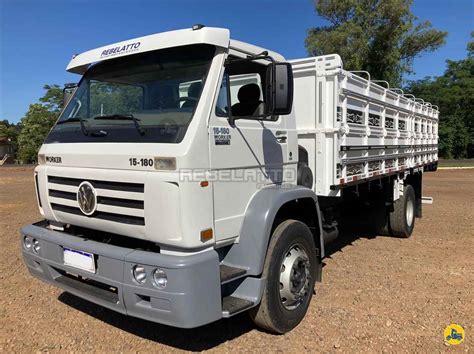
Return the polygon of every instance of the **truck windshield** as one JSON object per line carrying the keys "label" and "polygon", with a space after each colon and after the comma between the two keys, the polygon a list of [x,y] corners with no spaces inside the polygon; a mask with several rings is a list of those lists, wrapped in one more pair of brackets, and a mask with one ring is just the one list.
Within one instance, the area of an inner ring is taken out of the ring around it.
{"label": "truck windshield", "polygon": [[96,64],[87,71],[55,126],[44,143],[73,142],[145,142],[178,143],[182,140],[191,121],[201,93],[215,50],[212,45],[191,45],[143,53],[111,60]]}

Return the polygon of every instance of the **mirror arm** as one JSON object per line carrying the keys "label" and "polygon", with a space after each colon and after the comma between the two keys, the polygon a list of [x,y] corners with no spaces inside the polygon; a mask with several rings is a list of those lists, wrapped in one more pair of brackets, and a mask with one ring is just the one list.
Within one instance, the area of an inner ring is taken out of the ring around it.
{"label": "mirror arm", "polygon": [[[68,102],[71,98],[78,86],[78,84],[76,83],[65,83],[62,91],[63,93],[63,107],[65,107]],[[70,95],[67,101],[65,99],[67,89],[68,90],[72,90]]]}
{"label": "mirror arm", "polygon": [[[232,114],[232,106],[230,88],[230,79],[228,75],[226,80],[227,82],[227,87],[226,91],[228,106],[228,117],[229,125],[233,127],[235,124],[236,116],[235,118]],[[227,58],[226,60],[226,65],[228,65]]]}
{"label": "mirror arm", "polygon": [[228,116],[229,125],[233,127],[235,126],[235,122],[236,118],[235,116],[232,116],[230,107],[229,109],[229,118]]}

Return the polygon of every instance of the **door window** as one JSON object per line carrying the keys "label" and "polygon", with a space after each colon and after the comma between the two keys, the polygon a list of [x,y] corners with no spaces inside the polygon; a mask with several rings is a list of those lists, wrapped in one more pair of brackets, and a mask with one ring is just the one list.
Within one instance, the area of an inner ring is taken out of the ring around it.
{"label": "door window", "polygon": [[238,61],[235,63],[230,63],[227,67],[220,88],[216,106],[216,115],[223,117],[228,117],[230,105],[232,116],[237,117],[254,117],[259,119],[274,120],[272,116],[266,117],[257,117],[265,114],[267,106],[267,104],[263,88],[267,71],[267,66],[251,61]]}

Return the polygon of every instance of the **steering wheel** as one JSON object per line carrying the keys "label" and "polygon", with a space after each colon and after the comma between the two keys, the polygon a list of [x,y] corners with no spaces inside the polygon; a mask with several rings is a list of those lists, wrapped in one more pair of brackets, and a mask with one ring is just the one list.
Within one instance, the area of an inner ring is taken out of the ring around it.
{"label": "steering wheel", "polygon": [[169,118],[166,118],[162,120],[161,125],[168,126],[177,126],[178,124],[176,122]]}

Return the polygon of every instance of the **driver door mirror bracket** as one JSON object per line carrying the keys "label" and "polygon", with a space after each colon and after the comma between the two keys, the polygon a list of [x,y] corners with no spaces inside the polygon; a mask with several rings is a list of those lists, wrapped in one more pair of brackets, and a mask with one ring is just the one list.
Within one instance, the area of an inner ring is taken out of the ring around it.
{"label": "driver door mirror bracket", "polygon": [[63,108],[65,107],[73,95],[78,86],[78,84],[76,83],[66,83],[65,85],[64,83],[63,94]]}

